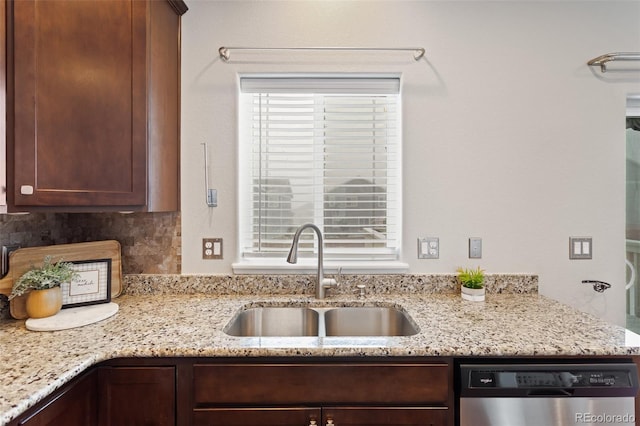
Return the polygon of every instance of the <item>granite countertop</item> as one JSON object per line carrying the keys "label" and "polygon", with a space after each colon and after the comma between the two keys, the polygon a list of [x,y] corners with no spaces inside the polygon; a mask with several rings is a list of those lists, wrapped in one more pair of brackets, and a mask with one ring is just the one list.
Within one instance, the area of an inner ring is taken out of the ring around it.
{"label": "granite countertop", "polygon": [[[89,367],[104,360],[123,357],[317,356],[321,357],[342,356],[570,356],[631,355],[640,354],[640,343],[633,333],[535,293],[521,294],[487,294],[486,302],[469,302],[461,300],[459,294],[451,292],[439,293],[397,291],[371,292],[362,300],[349,293],[335,294],[321,301],[305,294],[248,295],[155,292],[147,295],[143,285],[138,290],[115,299],[121,308],[117,315],[98,323],[74,329],[52,332],[34,332],[26,330],[23,320],[0,320],[0,426],[5,424]],[[348,306],[377,305],[402,307],[421,330],[417,335],[404,337],[304,337],[288,338],[266,337],[237,338],[226,335],[223,330],[232,317],[242,309],[252,306]]]}

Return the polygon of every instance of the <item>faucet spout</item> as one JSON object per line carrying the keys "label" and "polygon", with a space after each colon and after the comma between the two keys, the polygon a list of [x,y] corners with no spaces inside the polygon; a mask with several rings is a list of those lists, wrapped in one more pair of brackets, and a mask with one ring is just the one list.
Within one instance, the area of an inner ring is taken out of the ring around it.
{"label": "faucet spout", "polygon": [[311,223],[307,223],[300,226],[296,231],[294,235],[291,248],[287,258],[287,262],[293,264],[297,263],[297,259],[298,245],[301,234],[305,229],[310,228],[316,233],[318,240],[318,262],[317,273],[316,298],[321,299],[325,297],[327,288],[335,287],[338,285],[335,279],[324,279],[323,262],[323,238],[321,230],[315,225]]}

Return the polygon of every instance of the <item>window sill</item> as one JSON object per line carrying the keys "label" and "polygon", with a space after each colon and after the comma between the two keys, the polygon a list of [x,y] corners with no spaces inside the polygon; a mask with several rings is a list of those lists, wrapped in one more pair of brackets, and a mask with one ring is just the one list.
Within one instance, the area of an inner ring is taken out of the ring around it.
{"label": "window sill", "polygon": [[[254,274],[271,275],[276,274],[280,275],[297,274],[313,274],[317,273],[317,259],[301,259],[297,264],[289,264],[283,259],[258,259],[254,260],[245,260],[232,264],[233,273],[239,275],[249,275]],[[409,264],[398,261],[324,261],[324,270],[325,274],[337,274],[339,268],[342,268],[341,274],[401,274],[409,272]]]}

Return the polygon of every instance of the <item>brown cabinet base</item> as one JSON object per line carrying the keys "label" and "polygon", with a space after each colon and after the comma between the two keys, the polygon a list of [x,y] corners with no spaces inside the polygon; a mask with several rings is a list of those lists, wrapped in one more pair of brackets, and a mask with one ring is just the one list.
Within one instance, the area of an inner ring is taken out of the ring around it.
{"label": "brown cabinet base", "polygon": [[97,374],[96,370],[91,370],[68,384],[42,403],[31,409],[9,425],[11,426],[92,426],[97,424]]}
{"label": "brown cabinet base", "polygon": [[135,426],[139,425],[168,426],[174,425],[176,421],[175,396],[175,367],[171,366],[165,367],[115,367],[105,366],[98,369],[99,387],[99,426],[117,426],[128,425]]}

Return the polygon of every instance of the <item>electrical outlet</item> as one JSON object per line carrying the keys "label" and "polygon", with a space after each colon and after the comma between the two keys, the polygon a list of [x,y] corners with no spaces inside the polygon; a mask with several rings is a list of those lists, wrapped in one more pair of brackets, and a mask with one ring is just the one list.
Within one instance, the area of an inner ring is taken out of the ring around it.
{"label": "electrical outlet", "polygon": [[418,238],[418,259],[439,259],[439,238],[435,237],[426,237],[424,238]]}
{"label": "electrical outlet", "polygon": [[215,259],[222,259],[223,255],[222,246],[223,242],[222,238],[203,238],[202,243],[202,258],[206,260]]}

